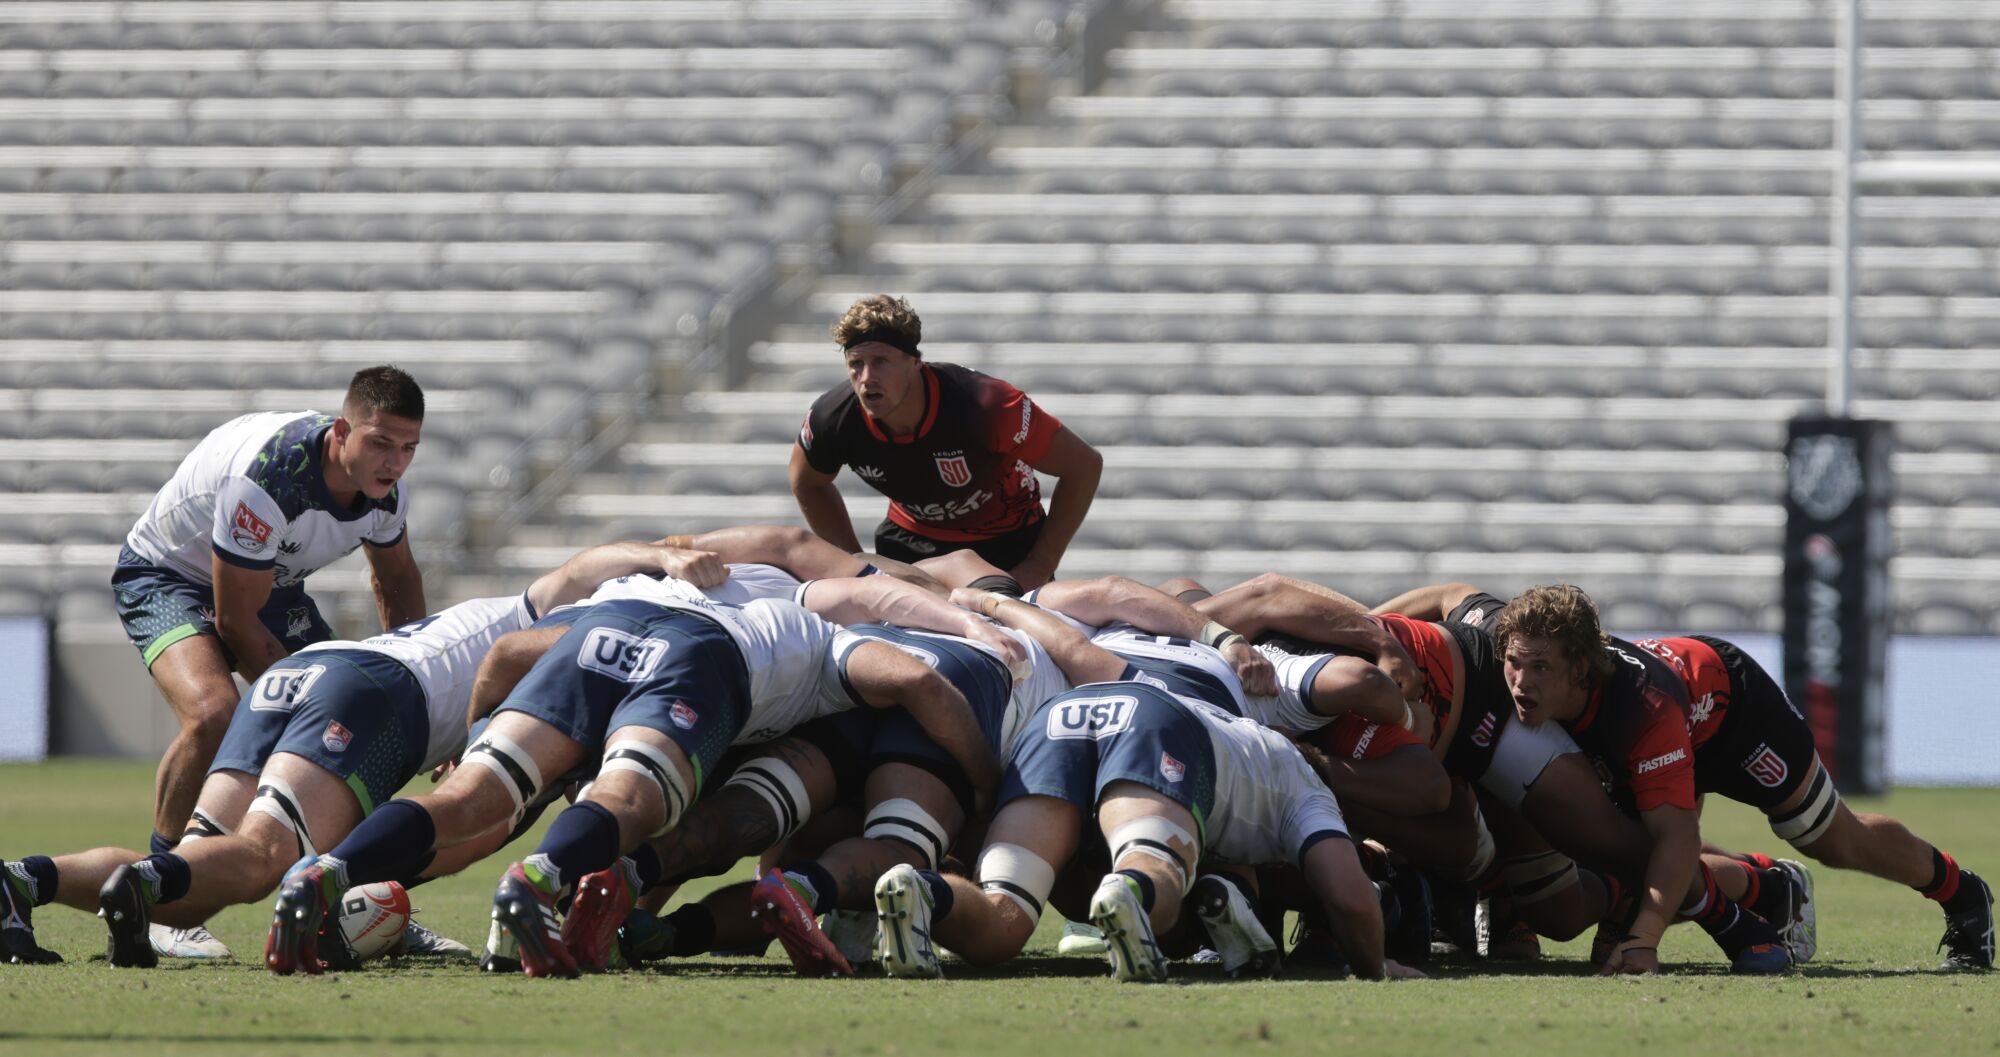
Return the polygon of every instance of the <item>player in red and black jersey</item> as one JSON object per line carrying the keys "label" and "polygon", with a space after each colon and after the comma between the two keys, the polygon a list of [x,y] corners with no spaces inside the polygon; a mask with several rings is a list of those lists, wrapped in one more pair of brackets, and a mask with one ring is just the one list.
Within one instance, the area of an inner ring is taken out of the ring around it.
{"label": "player in red and black jersey", "polygon": [[[1050,580],[1094,497],[1103,462],[1099,453],[1018,389],[1003,381],[957,365],[924,363],[919,347],[922,323],[904,300],[878,295],[858,300],[834,327],[834,337],[844,350],[849,382],[821,396],[807,414],[791,457],[789,481],[810,527],[823,538],[852,552],[861,549],[834,478],[846,466],[891,500],[887,517],[875,531],[875,550],[884,556],[910,562],[968,549],[1007,572],[1020,588],[1032,589]],[[1036,470],[1059,479],[1044,515]]]}
{"label": "player in red and black jersey", "polygon": [[[1773,678],[1737,646],[1717,637],[1695,636],[1639,641],[1635,647],[1670,670],[1684,686],[1689,702],[1688,728],[1693,752],[1692,768],[1697,795],[1713,792],[1764,811],[1777,835],[1813,859],[1828,866],[1858,870],[1910,886],[1941,905],[1948,923],[1941,946],[1948,949],[1946,969],[1991,969],[1994,962],[1994,924],[1991,892],[1986,883],[1888,815],[1853,812],[1842,802],[1817,754],[1812,731]],[[1738,855],[1745,868],[1716,870],[1717,881],[1731,897],[1753,905],[1760,901],[1760,876],[1775,863],[1765,855]],[[1803,920],[1804,935],[1791,938],[1795,953],[1808,957],[1816,943],[1809,916]]]}

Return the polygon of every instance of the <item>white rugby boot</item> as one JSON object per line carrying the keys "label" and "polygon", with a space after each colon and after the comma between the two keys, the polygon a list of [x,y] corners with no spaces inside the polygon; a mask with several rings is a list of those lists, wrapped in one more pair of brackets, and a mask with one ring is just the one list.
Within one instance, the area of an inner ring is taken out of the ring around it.
{"label": "white rugby boot", "polygon": [[1189,889],[1187,900],[1205,927],[1225,972],[1232,978],[1265,977],[1275,973],[1280,963],[1280,948],[1256,915],[1255,908],[1239,888],[1216,875],[1203,875]]}
{"label": "white rugby boot", "polygon": [[1103,956],[1108,949],[1101,931],[1089,924],[1065,919],[1057,946],[1059,954],[1075,956]]}
{"label": "white rugby boot", "polygon": [[879,961],[886,975],[903,978],[940,978],[944,974],[931,939],[932,897],[928,885],[915,868],[907,864],[899,864],[878,878],[874,891],[879,931]]}
{"label": "white rugby boot", "polygon": [[1816,953],[1817,947],[1816,903],[1814,899],[1814,881],[1810,871],[1800,860],[1782,859],[1775,864],[1788,875],[1794,888],[1795,902],[1790,920],[1782,924],[1779,931],[1795,965],[1810,961]]}
{"label": "white rugby boot", "polygon": [[226,960],[234,958],[233,951],[201,925],[184,928],[173,928],[152,922],[149,929],[149,939],[155,952],[162,957],[202,960]]}
{"label": "white rugby boot", "polygon": [[1149,917],[1142,906],[1136,883],[1121,874],[1110,873],[1102,879],[1090,902],[1090,922],[1104,933],[1113,977],[1121,982],[1164,982],[1167,978],[1167,963],[1157,944]]}

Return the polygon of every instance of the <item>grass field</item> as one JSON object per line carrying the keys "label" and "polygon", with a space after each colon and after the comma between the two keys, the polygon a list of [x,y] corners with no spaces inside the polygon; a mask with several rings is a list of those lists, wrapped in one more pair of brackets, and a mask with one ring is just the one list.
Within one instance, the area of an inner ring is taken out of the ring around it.
{"label": "grass field", "polygon": [[[109,968],[97,919],[56,906],[39,913],[41,941],[70,960],[59,967],[0,966],[0,1052],[59,1054],[122,1050],[167,1053],[661,1054],[912,1055],[936,1053],[1066,1055],[1314,1052],[1604,1054],[2000,1054],[2000,977],[1934,973],[1941,914],[1906,889],[1854,875],[1818,871],[1821,953],[1812,965],[1788,978],[1730,979],[1709,941],[1687,926],[1673,930],[1662,954],[1671,976],[1606,980],[1590,977],[1580,943],[1546,949],[1543,960],[1503,975],[1461,965],[1437,967],[1441,978],[1393,985],[1299,977],[1232,985],[1212,971],[1177,965],[1175,983],[1159,987],[1119,986],[1104,977],[1101,962],[1054,957],[1055,921],[1049,920],[1028,955],[1005,971],[980,973],[948,964],[945,983],[792,979],[781,953],[762,959],[691,960],[651,971],[567,982],[485,977],[468,965],[388,964],[326,977],[271,978],[260,968],[266,906],[237,907],[213,927],[245,960],[220,964],[173,963],[154,973]],[[0,857],[144,841],[152,768],[139,764],[65,761],[42,766],[0,766]],[[1990,877],[2000,874],[2000,791],[1908,790],[1870,806],[1898,815]],[[415,892],[423,922],[476,946],[502,858]],[[1736,847],[1779,850],[1759,817],[1722,803],[1704,821],[1709,837]]]}

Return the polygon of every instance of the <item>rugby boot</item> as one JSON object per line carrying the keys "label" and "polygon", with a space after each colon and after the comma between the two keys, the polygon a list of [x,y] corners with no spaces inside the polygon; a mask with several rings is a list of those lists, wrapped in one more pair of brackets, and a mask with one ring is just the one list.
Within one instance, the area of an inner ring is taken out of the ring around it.
{"label": "rugby boot", "polygon": [[1795,965],[1811,961],[1817,949],[1816,912],[1812,874],[1804,864],[1796,860],[1782,859],[1777,861],[1777,868],[1787,876],[1791,890],[1791,911],[1780,932]]}
{"label": "rugby boot", "polygon": [[908,978],[938,978],[943,976],[940,962],[931,939],[933,900],[928,884],[915,868],[906,864],[899,864],[878,878],[874,891],[880,937],[878,941],[880,963],[887,976]]}
{"label": "rugby boot", "polygon": [[1258,918],[1251,900],[1236,886],[1215,875],[1203,875],[1194,882],[1187,894],[1188,901],[1205,928],[1226,974],[1235,979],[1271,976],[1279,969],[1280,948]]}
{"label": "rugby boot", "polygon": [[1431,952],[1432,920],[1429,885],[1421,871],[1407,866],[1391,866],[1386,883],[1388,892],[1394,895],[1396,913],[1392,919],[1385,916],[1385,955],[1405,965],[1419,965],[1428,961]]}
{"label": "rugby boot", "polygon": [[529,977],[577,977],[581,971],[564,941],[556,912],[556,895],[545,888],[523,863],[516,862],[506,870],[495,891],[492,918],[515,942],[522,970]]}
{"label": "rugby boot", "polygon": [[1142,905],[1137,883],[1122,874],[1106,874],[1091,898],[1089,914],[1092,923],[1105,934],[1113,978],[1123,982],[1164,982],[1167,978],[1167,963],[1158,946],[1149,917]]}
{"label": "rugby boot", "polygon": [[1730,972],[1735,975],[1774,975],[1786,973],[1792,965],[1790,952],[1783,943],[1757,943],[1745,947],[1732,954]]}
{"label": "rugby boot", "polygon": [[1503,896],[1496,896],[1481,903],[1479,907],[1483,955],[1490,960],[1529,961],[1538,959],[1541,953],[1539,937],[1515,910],[1512,900]]}
{"label": "rugby boot", "polygon": [[1341,950],[1322,927],[1310,926],[1302,916],[1293,931],[1287,962],[1292,968],[1330,974],[1343,978],[1351,974],[1351,966]]}
{"label": "rugby boot", "polygon": [[511,934],[501,927],[498,921],[494,919],[489,926],[489,935],[479,961],[481,971],[490,973],[513,974],[522,972],[522,964],[519,957],[518,946]]}
{"label": "rugby boot", "polygon": [[562,926],[563,941],[581,969],[593,973],[606,971],[618,945],[618,932],[636,903],[638,887],[636,869],[629,858],[621,857],[612,867],[587,875],[578,883],[576,896]]}
{"label": "rugby boot", "polygon": [[274,919],[266,942],[265,959],[267,968],[276,975],[290,975],[296,972],[319,974],[331,968],[320,952],[320,939],[328,917],[327,910],[335,901],[336,878],[314,860],[294,869],[281,886],[274,909]]}
{"label": "rugby boot", "polygon": [[618,932],[618,947],[622,961],[627,965],[636,965],[672,956],[677,931],[674,923],[643,909],[633,909],[624,919]]}
{"label": "rugby boot", "polygon": [[185,928],[176,928],[155,923],[149,927],[149,941],[158,956],[199,960],[229,960],[234,958],[233,952],[202,925]]}
{"label": "rugby boot", "polygon": [[836,909],[827,913],[822,920],[822,930],[851,966],[858,971],[865,965],[873,965],[877,959],[876,943],[878,933],[873,915],[863,911]]}
{"label": "rugby boot", "polygon": [[30,881],[24,867],[17,876],[13,864],[0,861],[0,964],[56,964],[63,960],[57,953],[40,947],[36,941],[32,925],[33,900],[29,892]]}
{"label": "rugby boot", "polygon": [[151,937],[150,908],[151,902],[139,871],[133,865],[120,865],[100,888],[98,916],[104,921],[108,933],[107,960],[115,967],[154,968],[158,962],[158,955]]}
{"label": "rugby boot", "polygon": [[1994,901],[1990,887],[1982,879],[1968,871],[1960,871],[1960,891],[1964,894],[1971,885],[1972,897],[1963,901],[1969,905],[1946,914],[1947,926],[1938,946],[1949,951],[1940,968],[1954,970],[1990,970],[1994,967],[1995,941]]}
{"label": "rugby boot", "polygon": [[[432,930],[417,922],[413,917],[407,921],[398,954],[409,956],[427,956],[457,958],[470,958],[472,953],[468,946]],[[413,907],[412,915],[418,910]]]}
{"label": "rugby boot", "polygon": [[1065,919],[1057,947],[1058,952],[1065,955],[1082,956],[1103,956],[1107,950],[1103,934],[1093,926],[1085,923],[1069,921]]}
{"label": "rugby boot", "polygon": [[823,976],[834,973],[851,977],[855,975],[853,968],[837,947],[817,925],[813,909],[791,885],[781,870],[772,870],[760,877],[751,890],[752,914],[767,933],[777,938],[787,953],[797,973],[803,976]]}

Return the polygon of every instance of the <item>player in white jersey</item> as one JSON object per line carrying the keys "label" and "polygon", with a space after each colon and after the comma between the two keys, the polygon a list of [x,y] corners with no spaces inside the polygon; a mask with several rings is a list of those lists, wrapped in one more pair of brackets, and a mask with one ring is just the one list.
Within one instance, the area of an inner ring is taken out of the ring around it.
{"label": "player in white jersey", "polygon": [[[980,591],[953,596],[1035,636],[1078,686],[1046,703],[1009,752],[1000,805],[979,860],[979,884],[902,866],[888,872],[876,886],[883,967],[894,976],[936,976],[939,971],[933,940],[976,962],[996,962],[1016,955],[1032,933],[1061,867],[1077,850],[1084,821],[1092,816],[1106,839],[1114,872],[1103,875],[1090,899],[1087,915],[1107,936],[1114,975],[1123,980],[1164,980],[1166,963],[1153,936],[1177,923],[1184,898],[1192,900],[1226,958],[1246,960],[1261,954],[1244,939],[1255,924],[1240,890],[1218,877],[1191,891],[1200,862],[1298,863],[1336,921],[1360,976],[1415,975],[1381,957],[1381,912],[1330,794],[1284,737],[1208,702],[1181,697],[1132,678],[1137,669],[1033,606]],[[1266,952],[1276,947],[1258,925],[1254,930]]]}
{"label": "player in white jersey", "polygon": [[157,780],[152,851],[169,851],[182,832],[238,700],[232,670],[253,682],[278,659],[333,634],[302,587],[308,575],[365,543],[383,629],[399,626],[426,614],[424,588],[405,531],[410,496],[399,481],[416,453],[424,411],[422,391],[406,373],[381,365],[355,373],[337,417],[309,411],[248,414],[216,428],[191,451],[129,533],[110,581],[121,620],[181,727],[162,758]]}
{"label": "player in white jersey", "polygon": [[[30,856],[1,871],[22,890],[0,892],[10,904],[55,902],[101,913],[111,933],[110,959],[114,965],[150,967],[156,959],[147,928],[154,917],[169,926],[195,927],[224,906],[262,898],[276,887],[287,866],[322,843],[336,842],[412,777],[457,755],[466,740],[468,706],[481,660],[499,637],[531,624],[537,611],[574,601],[606,578],[648,568],[716,583],[725,573],[713,555],[648,544],[620,543],[584,551],[516,596],[470,600],[367,640],[319,642],[273,664],[243,695],[194,811],[195,823],[179,850],[151,855],[112,847],[61,857]],[[21,930],[6,929],[11,954],[36,949],[24,915]],[[480,855],[498,845],[490,841],[465,853]]]}
{"label": "player in white jersey", "polygon": [[[388,803],[331,852],[293,875],[280,893],[266,960],[273,972],[320,971],[316,936],[327,907],[349,887],[401,875],[423,858],[506,825],[542,792],[544,775],[561,775],[599,753],[603,763],[587,792],[553,822],[536,854],[508,868],[495,895],[494,917],[529,975],[576,975],[578,968],[559,932],[554,905],[567,884],[611,865],[646,837],[672,829],[730,744],[773,737],[813,716],[855,707],[855,699],[826,693],[826,648],[836,629],[793,602],[759,597],[741,605],[720,604],[682,580],[635,577],[608,584],[502,702],[453,775],[432,794]],[[958,691],[919,662],[887,647],[876,649],[856,688],[869,706],[906,708],[986,789],[997,779],[997,763]],[[937,606],[936,596],[882,576],[854,581],[856,595],[911,595]]]}

